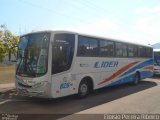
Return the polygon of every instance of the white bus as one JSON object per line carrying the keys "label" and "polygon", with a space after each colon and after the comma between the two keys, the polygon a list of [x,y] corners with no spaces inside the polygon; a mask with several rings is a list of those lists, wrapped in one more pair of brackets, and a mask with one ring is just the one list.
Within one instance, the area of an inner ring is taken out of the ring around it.
{"label": "white bus", "polygon": [[18,59],[16,73],[16,87],[19,92],[24,95],[37,97],[52,98],[57,98],[74,94],[78,94],[81,98],[86,96],[92,91],[104,87],[117,85],[126,83],[131,82],[137,85],[139,81],[153,75],[153,51],[152,47],[144,45],[135,44],[127,42],[112,39],[93,36],[66,31],[40,31],[38,32],[34,32],[21,36],[18,48]]}

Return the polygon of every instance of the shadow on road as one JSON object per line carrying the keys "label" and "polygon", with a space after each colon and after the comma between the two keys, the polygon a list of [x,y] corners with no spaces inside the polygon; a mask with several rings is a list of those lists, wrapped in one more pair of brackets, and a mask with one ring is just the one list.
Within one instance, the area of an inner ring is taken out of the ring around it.
{"label": "shadow on road", "polygon": [[160,80],[160,75],[155,75],[151,78],[155,79]]}
{"label": "shadow on road", "polygon": [[11,113],[18,114],[22,113],[29,114],[58,114],[58,117],[64,117],[70,114],[73,114],[90,108],[95,107],[99,105],[107,103],[111,101],[119,99],[144,90],[149,89],[153,87],[157,86],[157,83],[153,81],[142,81],[136,86],[130,84],[126,84],[118,86],[110,87],[97,90],[86,98],[82,99],[78,99],[75,95],[61,98],[57,99],[44,99],[36,98],[20,97],[14,98],[13,96],[13,101],[9,102],[5,104],[0,105],[0,113]]}

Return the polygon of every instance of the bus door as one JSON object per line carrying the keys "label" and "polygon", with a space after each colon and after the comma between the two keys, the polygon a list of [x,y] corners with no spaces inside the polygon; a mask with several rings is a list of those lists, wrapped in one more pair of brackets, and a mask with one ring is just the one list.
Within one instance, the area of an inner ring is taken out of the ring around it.
{"label": "bus door", "polygon": [[52,75],[53,73],[52,79],[54,84],[53,86],[58,89],[59,89],[60,93],[60,96],[65,96],[69,94],[74,91],[71,91],[71,90],[73,86],[72,86],[70,70],[73,58],[74,53],[75,39],[75,35],[71,34],[56,34],[54,38],[54,41],[52,47]]}

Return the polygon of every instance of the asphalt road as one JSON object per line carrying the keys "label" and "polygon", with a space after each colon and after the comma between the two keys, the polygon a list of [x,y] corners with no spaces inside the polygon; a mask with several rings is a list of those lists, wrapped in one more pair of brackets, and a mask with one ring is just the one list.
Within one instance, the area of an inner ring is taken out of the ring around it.
{"label": "asphalt road", "polygon": [[[64,119],[62,120],[68,119],[72,120],[73,119],[79,119],[81,120],[83,116],[84,118],[82,119],[104,119],[104,114],[114,114],[121,113],[119,114],[127,113],[131,114],[135,113],[137,114],[141,113],[150,114],[160,114],[160,78],[156,77],[158,78],[153,78],[145,79],[145,80],[141,82],[136,86],[129,84],[107,88],[102,88],[104,89],[97,90],[86,98],[82,99],[78,99],[75,95],[61,98],[57,99],[49,99],[31,98],[20,96],[19,96],[15,90],[12,90],[4,93],[0,93],[0,112],[1,114],[0,119],[7,116],[6,114],[10,115],[9,117],[13,117],[11,115],[18,115],[22,120],[22,118],[29,119],[34,118],[34,120],[37,118],[38,120],[45,119],[49,118],[49,119],[53,118],[54,119]],[[86,114],[88,115],[83,115]]]}

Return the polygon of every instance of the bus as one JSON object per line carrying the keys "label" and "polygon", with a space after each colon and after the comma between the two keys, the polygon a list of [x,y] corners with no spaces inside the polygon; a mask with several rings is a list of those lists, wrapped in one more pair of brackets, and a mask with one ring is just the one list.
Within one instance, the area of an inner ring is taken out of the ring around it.
{"label": "bus", "polygon": [[154,49],[154,76],[159,75],[160,75],[160,49]]}
{"label": "bus", "polygon": [[47,30],[45,31],[39,31],[26,34],[21,36],[18,48],[17,68],[16,69],[15,79],[16,88],[20,94],[28,96],[44,98],[57,98],[70,95],[76,94],[81,98],[85,97],[94,90],[110,86],[118,85],[130,82],[137,85],[140,81],[153,75],[153,50],[151,46],[143,45],[107,38],[83,34],[75,32],[67,31],[57,31]]}

